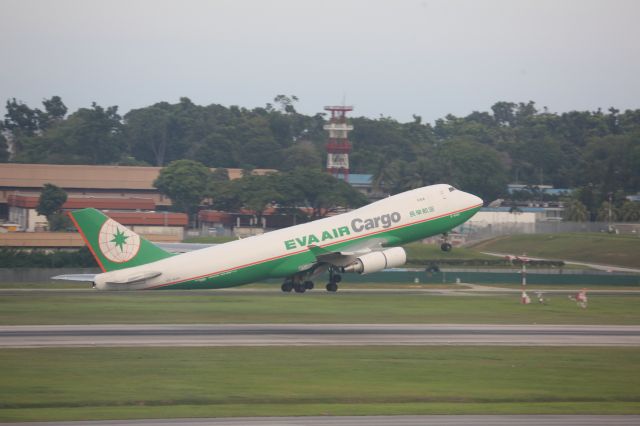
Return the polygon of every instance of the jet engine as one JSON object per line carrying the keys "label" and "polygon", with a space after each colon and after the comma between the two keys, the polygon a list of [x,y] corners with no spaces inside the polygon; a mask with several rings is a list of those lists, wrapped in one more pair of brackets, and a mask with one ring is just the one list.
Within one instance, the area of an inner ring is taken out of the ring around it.
{"label": "jet engine", "polygon": [[405,250],[401,247],[396,247],[385,250],[368,253],[358,258],[352,263],[346,266],[341,270],[344,272],[352,272],[360,274],[366,274],[379,271],[388,268],[392,268],[401,266],[405,264],[407,258]]}

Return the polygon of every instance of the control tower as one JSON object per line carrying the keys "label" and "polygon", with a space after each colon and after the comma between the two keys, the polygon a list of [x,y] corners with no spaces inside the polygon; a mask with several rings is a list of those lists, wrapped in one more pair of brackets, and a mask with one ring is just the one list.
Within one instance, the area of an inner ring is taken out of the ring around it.
{"label": "control tower", "polygon": [[327,144],[327,172],[338,178],[348,181],[349,171],[349,154],[351,150],[351,145],[348,139],[348,132],[354,129],[347,122],[346,113],[353,110],[353,106],[326,106],[324,109],[331,112],[330,122],[323,127],[329,132],[329,140]]}

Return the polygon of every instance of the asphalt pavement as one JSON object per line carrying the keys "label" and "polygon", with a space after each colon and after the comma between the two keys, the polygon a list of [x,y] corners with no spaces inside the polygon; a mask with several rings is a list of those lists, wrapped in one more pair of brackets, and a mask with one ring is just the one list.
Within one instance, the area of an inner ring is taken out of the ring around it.
{"label": "asphalt pavement", "polygon": [[58,325],[36,326],[0,326],[0,347],[145,347],[181,346],[190,347],[215,346],[314,346],[318,345],[341,346],[370,345],[482,345],[545,346],[640,346],[640,326],[558,325],[399,324],[180,324],[146,325],[133,324],[129,325]]}
{"label": "asphalt pavement", "polygon": [[421,416],[333,416],[311,417],[274,417],[174,419],[118,420],[74,422],[61,422],[9,423],[6,425],[17,426],[156,426],[308,426],[422,426],[426,425],[431,426],[547,426],[635,426],[640,424],[640,416],[635,415],[482,415],[425,415]]}

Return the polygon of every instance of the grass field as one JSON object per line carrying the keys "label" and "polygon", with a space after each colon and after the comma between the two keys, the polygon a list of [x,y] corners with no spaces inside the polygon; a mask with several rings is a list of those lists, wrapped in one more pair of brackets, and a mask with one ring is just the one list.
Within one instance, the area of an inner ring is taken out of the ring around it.
{"label": "grass field", "polygon": [[640,268],[640,239],[636,236],[589,233],[565,233],[557,234],[515,235],[495,238],[472,246],[472,250],[503,253],[518,255],[524,253],[530,256],[554,259],[572,260],[603,264]]}
{"label": "grass field", "polygon": [[307,348],[303,347],[259,348],[192,348],[12,349],[0,351],[0,420],[7,421],[174,417],[304,415],[491,413],[640,413],[640,375],[632,373],[640,361],[640,351],[634,348],[391,347]]}
{"label": "grass field", "polygon": [[[634,373],[640,360],[639,348],[511,347],[287,347],[161,348],[49,348],[0,350],[0,421],[54,421],[153,418],[261,416],[459,414],[640,414],[640,375]],[[0,324],[247,323],[438,323],[551,324],[640,324],[640,295],[622,296],[591,295],[589,309],[580,309],[564,295],[548,295],[548,304],[520,305],[519,295],[445,296],[431,294],[338,293],[282,294],[273,283],[274,293],[250,291],[270,287],[266,284],[249,285],[247,293],[158,291],[154,292],[31,292],[11,291],[0,295]],[[461,288],[442,284],[441,288]]]}
{"label": "grass field", "polygon": [[429,294],[329,294],[322,292],[315,294],[227,294],[216,292],[194,294],[166,292],[155,292],[64,294],[65,293],[0,295],[0,325],[37,324],[210,323],[452,323],[583,324],[640,324],[640,296],[591,296],[588,309],[580,309],[564,295],[547,295],[548,305],[533,304],[524,306],[519,304],[519,295],[461,296],[440,296]]}

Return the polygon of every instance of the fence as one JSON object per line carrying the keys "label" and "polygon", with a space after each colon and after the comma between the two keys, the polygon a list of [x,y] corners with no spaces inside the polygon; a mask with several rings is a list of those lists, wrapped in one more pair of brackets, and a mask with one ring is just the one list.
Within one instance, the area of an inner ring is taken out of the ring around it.
{"label": "fence", "polygon": [[[365,275],[343,274],[344,282],[357,282],[400,284],[418,283],[423,284],[456,283],[458,280],[463,283],[484,284],[521,284],[521,276],[519,272],[511,271],[472,271],[471,270],[443,270],[437,273],[430,273],[420,270],[387,271]],[[563,273],[533,273],[527,272],[527,283],[531,285],[554,284],[613,286],[640,286],[640,275],[583,272]]]}
{"label": "fence", "polygon": [[461,233],[466,236],[467,240],[478,240],[503,235],[526,234],[567,233],[611,233],[623,235],[632,235],[640,237],[640,223],[620,223],[594,222],[575,222],[553,221],[541,221],[533,223],[515,223],[493,224],[486,226],[479,226],[472,224],[464,224],[456,229]]}

